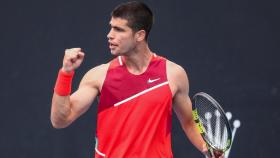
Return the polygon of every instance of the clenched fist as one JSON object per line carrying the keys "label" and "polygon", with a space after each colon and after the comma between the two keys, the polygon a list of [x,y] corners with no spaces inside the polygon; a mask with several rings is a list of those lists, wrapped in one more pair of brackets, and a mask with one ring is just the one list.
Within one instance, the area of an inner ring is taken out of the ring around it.
{"label": "clenched fist", "polygon": [[85,55],[81,48],[73,48],[69,49],[66,49],[65,51],[65,55],[64,55],[62,71],[69,73],[76,69],[80,66],[83,61]]}

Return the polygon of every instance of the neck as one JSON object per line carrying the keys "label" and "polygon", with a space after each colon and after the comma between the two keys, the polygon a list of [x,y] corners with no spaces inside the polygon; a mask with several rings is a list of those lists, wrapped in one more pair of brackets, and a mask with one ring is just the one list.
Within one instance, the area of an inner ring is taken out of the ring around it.
{"label": "neck", "polygon": [[144,45],[139,45],[131,52],[124,56],[125,64],[129,72],[136,75],[143,73],[147,68],[149,64],[153,54],[149,48],[147,44],[142,44]]}

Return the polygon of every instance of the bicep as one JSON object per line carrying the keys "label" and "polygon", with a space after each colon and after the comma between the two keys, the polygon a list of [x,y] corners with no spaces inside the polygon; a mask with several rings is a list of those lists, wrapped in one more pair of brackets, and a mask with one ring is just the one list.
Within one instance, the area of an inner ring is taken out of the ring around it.
{"label": "bicep", "polygon": [[186,125],[190,122],[192,121],[192,104],[190,99],[188,95],[184,94],[181,94],[179,93],[175,95],[173,101],[173,108],[181,124],[185,126]]}
{"label": "bicep", "polygon": [[82,86],[75,92],[70,96],[71,108],[71,114],[69,117],[70,120],[74,120],[81,115],[87,111],[91,105],[98,94],[98,90],[94,88],[87,86]]}
{"label": "bicep", "polygon": [[175,76],[177,76],[174,78],[174,82],[176,85],[176,92],[173,98],[173,108],[176,114],[182,125],[186,125],[188,123],[192,121],[192,105],[191,100],[189,96],[189,83],[187,75],[183,68],[179,67]]}
{"label": "bicep", "polygon": [[[97,72],[95,71],[89,71],[83,78],[79,86],[78,90],[73,93],[70,97],[71,115],[70,113],[69,119],[71,122],[87,111],[92,104],[94,100],[99,93],[99,80],[100,78]],[[92,78],[95,78],[95,80],[92,80]]]}

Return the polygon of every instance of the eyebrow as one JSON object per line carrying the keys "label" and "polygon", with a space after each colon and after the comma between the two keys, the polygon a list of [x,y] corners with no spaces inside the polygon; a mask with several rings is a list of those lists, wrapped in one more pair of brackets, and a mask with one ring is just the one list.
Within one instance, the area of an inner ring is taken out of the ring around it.
{"label": "eyebrow", "polygon": [[110,24],[109,22],[110,27],[116,29],[116,30],[125,31],[125,29],[117,26],[112,26],[111,22]]}

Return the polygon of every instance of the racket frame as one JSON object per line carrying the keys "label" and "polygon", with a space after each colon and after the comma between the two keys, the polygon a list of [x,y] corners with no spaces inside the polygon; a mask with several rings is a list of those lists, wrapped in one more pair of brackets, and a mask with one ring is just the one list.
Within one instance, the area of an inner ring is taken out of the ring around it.
{"label": "racket frame", "polygon": [[[222,152],[223,153],[230,148],[232,141],[232,131],[228,120],[226,116],[224,111],[218,102],[212,97],[208,94],[204,92],[199,92],[194,95],[192,99],[192,112],[195,123],[202,137],[205,142],[208,149],[208,153],[211,158],[214,154],[214,151]],[[226,120],[226,127],[229,132],[228,133],[228,137],[225,149],[219,149],[211,144],[206,138],[207,133],[202,123],[199,118],[195,100],[197,96],[201,96],[205,98],[211,102],[213,106],[215,106],[220,113],[222,118],[223,116]]]}

